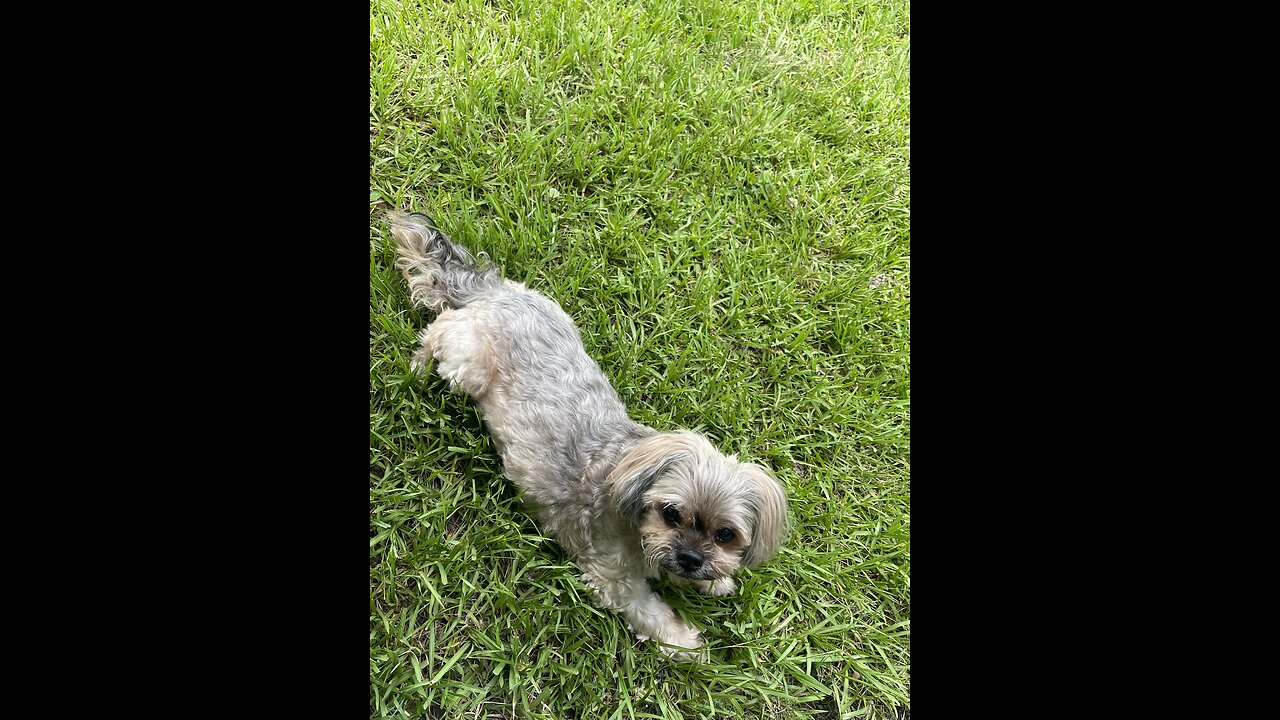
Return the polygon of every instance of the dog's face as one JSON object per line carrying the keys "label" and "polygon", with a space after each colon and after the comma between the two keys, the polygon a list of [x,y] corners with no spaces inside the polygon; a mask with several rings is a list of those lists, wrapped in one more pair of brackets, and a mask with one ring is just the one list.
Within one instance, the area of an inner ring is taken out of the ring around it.
{"label": "dog's face", "polygon": [[641,442],[621,460],[607,480],[617,511],[639,530],[644,555],[650,565],[691,580],[712,580],[733,575],[741,567],[758,565],[773,555],[782,541],[786,523],[786,497],[780,485],[765,468],[720,453],[703,437],[689,431],[657,434]]}

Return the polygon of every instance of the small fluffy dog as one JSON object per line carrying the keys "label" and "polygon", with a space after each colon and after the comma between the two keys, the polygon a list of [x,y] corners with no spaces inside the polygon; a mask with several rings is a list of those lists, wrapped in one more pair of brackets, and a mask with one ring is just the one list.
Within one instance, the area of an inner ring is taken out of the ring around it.
{"label": "small fluffy dog", "polygon": [[478,403],[509,478],[523,490],[541,523],[576,560],[598,606],[621,613],[641,640],[654,638],[667,654],[690,660],[700,656],[701,634],[683,622],[646,582],[664,571],[678,584],[691,583],[704,592],[719,597],[735,592],[734,571],[764,562],[774,554],[783,540],[787,503],[783,488],[766,468],[719,453],[705,437],[689,431],[660,432],[630,420],[619,397],[595,361],[585,351],[575,324],[556,302],[511,280],[506,280],[440,231],[426,214],[387,213],[398,248],[397,266],[407,279],[412,302],[439,314],[426,330],[411,363],[419,372],[434,357],[438,374]]}

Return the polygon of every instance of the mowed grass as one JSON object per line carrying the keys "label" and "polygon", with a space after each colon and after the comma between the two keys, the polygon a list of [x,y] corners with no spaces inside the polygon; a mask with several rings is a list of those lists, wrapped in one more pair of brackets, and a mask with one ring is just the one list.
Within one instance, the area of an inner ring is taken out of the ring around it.
{"label": "mowed grass", "polygon": [[[370,2],[370,716],[496,718],[903,717],[910,706],[910,3],[821,0],[515,0],[408,3]],[[411,308],[381,212],[389,207],[427,212],[460,243],[489,255],[508,275],[556,299],[577,322],[587,345],[637,420],[661,430],[689,427],[707,433],[722,450],[771,466],[789,492],[794,529],[784,549],[769,563],[741,574],[737,596],[720,600],[655,581],[655,589],[705,633],[713,660],[705,665],[675,664],[634,638],[617,615],[595,609],[572,561],[523,511],[472,401],[448,392],[438,377],[411,374],[408,361],[430,316]]]}

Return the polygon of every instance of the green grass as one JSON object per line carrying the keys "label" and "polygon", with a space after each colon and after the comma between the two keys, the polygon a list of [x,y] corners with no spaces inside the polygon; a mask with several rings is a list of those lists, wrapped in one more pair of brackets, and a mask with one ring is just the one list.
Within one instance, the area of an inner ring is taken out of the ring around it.
{"label": "green grass", "polygon": [[[910,706],[910,3],[848,0],[516,0],[403,3],[375,1],[370,21],[370,716],[503,718],[898,717]],[[659,582],[655,587],[680,613],[704,629],[714,659],[702,666],[673,663],[631,636],[621,618],[594,608],[571,560],[522,510],[473,404],[432,376],[414,377],[407,363],[428,318],[410,308],[381,212],[388,207],[428,212],[456,240],[491,257],[507,274],[560,301],[637,420],[663,430],[687,427],[707,433],[721,449],[773,467],[789,493],[794,531],[773,561],[741,574],[739,596],[721,600]]]}

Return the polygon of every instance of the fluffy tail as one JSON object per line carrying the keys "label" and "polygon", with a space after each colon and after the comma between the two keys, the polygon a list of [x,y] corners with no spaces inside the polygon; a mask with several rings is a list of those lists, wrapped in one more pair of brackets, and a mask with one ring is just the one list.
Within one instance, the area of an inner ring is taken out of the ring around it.
{"label": "fluffy tail", "polygon": [[411,299],[415,305],[423,306],[438,313],[450,308],[459,308],[500,287],[502,278],[496,268],[481,266],[467,249],[455,243],[443,232],[437,228],[431,218],[421,213],[403,214],[389,211],[386,216],[392,233],[397,242],[399,258],[396,263],[408,282]]}

